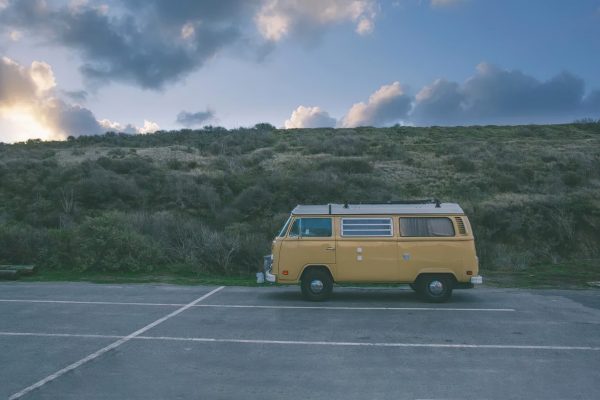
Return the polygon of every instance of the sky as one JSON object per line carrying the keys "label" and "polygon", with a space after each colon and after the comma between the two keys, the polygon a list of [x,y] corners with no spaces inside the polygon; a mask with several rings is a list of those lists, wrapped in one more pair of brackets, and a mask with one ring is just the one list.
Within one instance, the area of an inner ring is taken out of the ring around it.
{"label": "sky", "polygon": [[600,119],[600,0],[141,0],[0,0],[0,142],[15,142],[35,138],[49,140],[114,131],[138,134],[211,125],[237,128],[267,122],[281,128],[343,127],[407,125],[412,126],[494,124],[564,123],[584,118]]}

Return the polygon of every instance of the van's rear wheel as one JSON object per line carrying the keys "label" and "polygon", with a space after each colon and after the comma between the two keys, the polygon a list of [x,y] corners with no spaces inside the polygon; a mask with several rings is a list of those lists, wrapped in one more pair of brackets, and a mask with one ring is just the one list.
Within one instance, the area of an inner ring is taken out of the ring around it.
{"label": "van's rear wheel", "polygon": [[453,283],[450,278],[443,276],[434,276],[424,276],[420,278],[417,283],[418,292],[426,301],[438,303],[447,301],[452,296]]}
{"label": "van's rear wheel", "polygon": [[301,288],[303,297],[307,300],[312,301],[323,301],[330,297],[333,287],[333,282],[331,277],[327,272],[320,269],[312,269],[305,272],[301,281]]}

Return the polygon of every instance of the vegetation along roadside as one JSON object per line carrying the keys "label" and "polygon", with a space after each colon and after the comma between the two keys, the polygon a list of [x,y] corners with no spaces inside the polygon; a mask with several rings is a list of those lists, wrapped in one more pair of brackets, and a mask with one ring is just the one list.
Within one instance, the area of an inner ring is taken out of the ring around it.
{"label": "vegetation along roadside", "polygon": [[109,280],[183,283],[216,281],[251,284],[254,272],[262,265],[262,256],[270,251],[270,241],[294,205],[301,203],[380,201],[429,197],[461,203],[473,223],[483,275],[489,275],[492,284],[503,286],[583,286],[600,279],[600,123],[581,123],[568,125],[447,127],[416,128],[412,127],[278,130],[267,124],[232,130],[215,127],[132,136],[109,133],[102,136],[84,136],[61,142],[30,141],[11,145],[0,144],[0,264],[36,264],[39,274],[24,279]]}

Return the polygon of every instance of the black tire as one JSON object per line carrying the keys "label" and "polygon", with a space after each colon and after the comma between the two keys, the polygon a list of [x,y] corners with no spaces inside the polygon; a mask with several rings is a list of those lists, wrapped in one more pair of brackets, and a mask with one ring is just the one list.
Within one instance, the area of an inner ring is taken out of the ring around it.
{"label": "black tire", "polygon": [[301,282],[301,289],[303,297],[307,300],[312,301],[323,301],[330,297],[333,287],[333,281],[329,273],[321,269],[310,269],[304,273]]}
{"label": "black tire", "polygon": [[420,278],[417,283],[418,292],[422,298],[430,302],[437,303],[445,302],[451,297],[453,288],[453,280],[445,276],[427,275]]}
{"label": "black tire", "polygon": [[410,283],[409,286],[413,291],[418,292],[418,287],[416,283]]}

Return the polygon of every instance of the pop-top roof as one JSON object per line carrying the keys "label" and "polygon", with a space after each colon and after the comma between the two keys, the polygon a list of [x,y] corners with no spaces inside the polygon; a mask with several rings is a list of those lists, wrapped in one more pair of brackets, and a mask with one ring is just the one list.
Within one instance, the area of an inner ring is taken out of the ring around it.
{"label": "pop-top roof", "polygon": [[292,211],[292,215],[382,215],[405,214],[465,214],[462,209],[457,203],[440,203],[438,208],[435,204],[389,204],[383,203],[381,204],[348,204],[347,208],[342,204],[308,205],[298,205]]}

